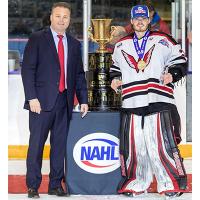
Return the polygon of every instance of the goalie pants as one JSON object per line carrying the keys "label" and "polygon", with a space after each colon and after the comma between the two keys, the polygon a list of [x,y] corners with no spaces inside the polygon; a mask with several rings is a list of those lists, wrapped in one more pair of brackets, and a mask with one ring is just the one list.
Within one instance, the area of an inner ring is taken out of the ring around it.
{"label": "goalie pants", "polygon": [[154,174],[157,181],[157,190],[159,193],[168,192],[178,192],[186,189],[187,185],[187,178],[181,157],[175,140],[170,112],[168,111],[164,111],[145,116],[140,116],[126,112],[122,112],[121,117],[120,146],[120,153],[121,167],[122,179],[118,187],[118,193],[128,192],[137,193],[147,190],[153,180]]}

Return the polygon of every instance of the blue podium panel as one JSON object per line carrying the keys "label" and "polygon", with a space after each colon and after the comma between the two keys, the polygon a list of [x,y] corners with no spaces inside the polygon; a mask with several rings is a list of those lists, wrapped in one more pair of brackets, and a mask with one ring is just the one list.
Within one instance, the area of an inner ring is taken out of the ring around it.
{"label": "blue podium panel", "polygon": [[121,178],[119,155],[119,139],[118,139],[120,124],[120,112],[89,112],[82,120],[80,113],[73,113],[72,118],[69,129],[67,145],[66,151],[67,151],[66,175],[66,179],[69,190],[71,194],[97,195],[112,194],[116,194],[118,184]]}

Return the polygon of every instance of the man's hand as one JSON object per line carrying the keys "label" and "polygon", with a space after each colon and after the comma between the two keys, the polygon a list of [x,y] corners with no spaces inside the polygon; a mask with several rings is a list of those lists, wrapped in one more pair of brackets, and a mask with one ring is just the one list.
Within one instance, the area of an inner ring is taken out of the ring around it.
{"label": "man's hand", "polygon": [[81,116],[83,119],[86,115],[88,111],[88,104],[81,104],[81,108],[80,113],[81,111]]}
{"label": "man's hand", "polygon": [[116,37],[117,37],[124,34],[125,32],[126,34],[126,31],[124,27],[122,26],[115,26],[115,27],[111,33],[111,36]]}
{"label": "man's hand", "polygon": [[118,92],[117,88],[122,85],[122,81],[117,79],[113,79],[111,83],[111,87],[114,91],[115,89],[116,94]]}
{"label": "man's hand", "polygon": [[161,76],[161,80],[162,80],[164,85],[168,85],[167,84],[172,82],[173,80],[173,78],[171,74],[169,73],[167,73]]}
{"label": "man's hand", "polygon": [[127,35],[125,28],[122,26],[115,26],[111,32],[111,36],[112,38],[110,42],[109,43],[113,45],[118,42],[121,38]]}
{"label": "man's hand", "polygon": [[29,100],[30,110],[33,112],[40,114],[41,110],[40,101],[39,103],[38,99],[31,99],[33,100]]}

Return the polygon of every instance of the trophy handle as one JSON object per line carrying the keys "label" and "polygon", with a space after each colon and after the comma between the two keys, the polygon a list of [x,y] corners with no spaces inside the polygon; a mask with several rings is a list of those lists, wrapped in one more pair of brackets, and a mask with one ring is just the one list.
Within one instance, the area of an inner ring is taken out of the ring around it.
{"label": "trophy handle", "polygon": [[91,41],[96,42],[97,42],[94,38],[94,36],[92,32],[92,30],[93,30],[91,26],[89,26],[88,31],[89,35],[89,39],[91,39]]}
{"label": "trophy handle", "polygon": [[110,34],[111,34],[108,42],[112,41],[112,40],[114,36],[113,37],[112,32],[116,30],[118,28],[115,26],[111,26],[111,29]]}

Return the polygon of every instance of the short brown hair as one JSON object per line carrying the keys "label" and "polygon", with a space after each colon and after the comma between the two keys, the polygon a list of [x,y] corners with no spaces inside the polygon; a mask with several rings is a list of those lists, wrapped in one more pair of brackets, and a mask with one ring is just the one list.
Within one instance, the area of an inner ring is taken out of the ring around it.
{"label": "short brown hair", "polygon": [[71,11],[71,7],[69,3],[65,2],[58,2],[54,3],[52,7],[51,12],[52,14],[53,9],[57,7],[63,7],[69,9],[70,13]]}

